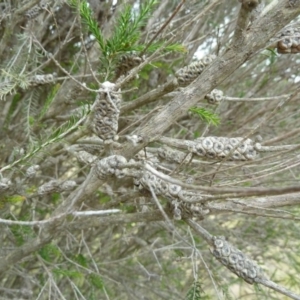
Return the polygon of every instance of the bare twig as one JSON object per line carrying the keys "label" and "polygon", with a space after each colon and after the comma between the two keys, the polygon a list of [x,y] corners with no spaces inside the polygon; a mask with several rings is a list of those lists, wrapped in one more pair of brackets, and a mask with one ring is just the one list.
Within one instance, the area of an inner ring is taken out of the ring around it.
{"label": "bare twig", "polygon": [[140,52],[140,56],[143,56],[144,54],[150,46],[160,33],[164,32],[163,31],[175,16],[179,11],[181,7],[182,7],[185,2],[185,0],[181,0],[181,4],[180,2],[177,7],[176,7],[174,11],[171,15],[165,22],[163,25],[157,32],[153,37],[148,43],[141,53]]}

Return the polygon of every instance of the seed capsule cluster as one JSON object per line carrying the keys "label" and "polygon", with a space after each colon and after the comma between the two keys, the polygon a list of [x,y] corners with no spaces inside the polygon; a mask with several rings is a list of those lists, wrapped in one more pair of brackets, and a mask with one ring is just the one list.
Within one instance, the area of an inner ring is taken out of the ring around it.
{"label": "seed capsule cluster", "polygon": [[32,165],[34,166],[30,166],[26,171],[26,176],[29,178],[33,178],[35,176],[37,172],[40,168],[40,166],[38,165]]}
{"label": "seed capsule cluster", "polygon": [[98,160],[98,157],[89,153],[90,152],[84,151],[83,150],[81,151],[75,152],[75,154],[77,158],[80,162],[85,164],[90,165]]}
{"label": "seed capsule cluster", "polygon": [[179,195],[181,191],[181,186],[167,182],[159,177],[148,171],[144,171],[144,172],[141,178],[137,179],[136,184],[137,185],[141,185],[141,187],[144,187],[149,190],[150,188],[154,191],[156,195],[162,195],[169,199],[179,198],[180,196]]}
{"label": "seed capsule cluster", "polygon": [[199,203],[190,203],[174,200],[169,204],[169,209],[171,212],[175,220],[180,220],[184,218],[192,218],[203,219],[203,217],[209,213],[209,210],[203,207],[203,204]]}
{"label": "seed capsule cluster", "polygon": [[205,98],[209,104],[216,104],[220,102],[224,99],[223,91],[215,89],[210,92],[210,93],[205,96]]}
{"label": "seed capsule cluster", "polygon": [[[179,185],[171,183],[163,179],[148,171],[144,171],[142,176],[136,180],[136,185],[140,185],[148,189],[149,189],[150,186],[156,194],[157,195],[162,195],[171,200],[177,199],[181,201],[199,201],[201,200],[201,196],[200,196],[194,192],[187,191],[185,190]],[[161,177],[165,176],[163,173]]]}
{"label": "seed capsule cluster", "polygon": [[206,67],[212,63],[212,61],[217,57],[214,55],[209,55],[205,57],[204,58],[197,61],[193,62],[187,66],[184,67],[178,70],[175,74],[176,77],[178,81],[179,86],[183,87],[188,85],[196,79],[203,71]]}
{"label": "seed capsule cluster", "polygon": [[131,54],[126,54],[121,56],[117,64],[116,71],[116,76],[117,78],[124,74],[125,74],[135,67],[139,65],[142,61],[142,58],[138,56],[138,55],[134,53],[129,53]]}
{"label": "seed capsule cluster", "polygon": [[277,43],[277,49],[278,53],[284,54],[293,53],[299,53],[300,51],[300,28],[288,28],[280,33],[277,39],[279,40]]}
{"label": "seed capsule cluster", "polygon": [[226,238],[218,236],[219,237],[213,237],[213,248],[211,251],[212,255],[231,271],[252,285],[258,278],[263,278],[265,277],[262,271],[258,265],[254,261],[250,259],[239,250],[224,239]]}
{"label": "seed capsule cluster", "polygon": [[203,156],[209,158],[218,158],[222,159],[226,157],[229,160],[242,161],[249,160],[253,160],[256,156],[256,152],[255,147],[251,139],[245,139],[241,137],[234,138],[218,137],[203,137],[195,140],[188,145],[189,151],[199,156]]}
{"label": "seed capsule cluster", "polygon": [[74,189],[76,186],[77,185],[75,181],[71,180],[69,180],[62,182],[58,180],[52,180],[48,182],[39,187],[37,192],[39,195],[50,194],[48,193],[59,192],[68,191]]}
{"label": "seed capsule cluster", "polygon": [[40,4],[34,6],[26,12],[25,16],[29,19],[33,19],[37,17],[42,11],[43,10],[47,7],[48,1],[41,1]]}
{"label": "seed capsule cluster", "polygon": [[113,91],[115,85],[111,83],[106,83],[107,89],[98,93],[93,111],[93,130],[96,135],[104,141],[108,141],[117,140],[118,122],[120,111],[121,96],[120,92]]}
{"label": "seed capsule cluster", "polygon": [[125,176],[126,170],[127,169],[120,169],[119,166],[124,164],[127,163],[127,159],[122,156],[118,155],[113,155],[108,157],[104,158],[96,163],[96,170],[97,174],[100,179],[104,179],[107,176],[111,176],[113,175],[117,177],[117,178],[121,178]]}
{"label": "seed capsule cluster", "polygon": [[169,147],[158,148],[158,156],[161,158],[171,162],[182,163],[183,163],[184,159],[185,161],[189,161],[191,159],[191,155],[190,153],[188,157],[186,154],[177,150],[175,150]]}
{"label": "seed capsule cluster", "polygon": [[0,191],[2,191],[2,192],[9,189],[11,187],[12,183],[10,179],[6,178],[4,178],[4,177],[0,179]]}
{"label": "seed capsule cluster", "polygon": [[55,80],[56,74],[47,74],[43,75],[36,75],[31,77],[29,81],[31,86],[35,86],[43,84],[53,83]]}
{"label": "seed capsule cluster", "polygon": [[[144,171],[143,175],[135,179],[135,185],[140,187],[140,189],[144,188],[148,190],[152,190],[158,197],[160,195],[171,201],[168,204],[169,209],[172,213],[175,219],[179,220],[183,217],[202,217],[203,215],[208,213],[207,211],[202,209],[202,205],[200,202],[202,198],[198,193],[191,191],[184,190],[180,185],[174,184],[162,179],[159,177],[148,171]],[[199,201],[196,203],[188,203],[187,201],[194,202]]]}

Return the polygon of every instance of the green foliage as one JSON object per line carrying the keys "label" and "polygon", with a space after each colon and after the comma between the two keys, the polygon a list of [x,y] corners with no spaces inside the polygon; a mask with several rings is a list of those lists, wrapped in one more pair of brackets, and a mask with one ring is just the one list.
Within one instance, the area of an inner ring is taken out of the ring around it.
{"label": "green foliage", "polygon": [[14,96],[9,108],[9,110],[4,123],[4,127],[7,128],[8,124],[9,125],[11,118],[17,107],[19,102],[20,102],[21,98],[21,94],[20,93],[16,93]]}
{"label": "green foliage", "polygon": [[4,212],[8,212],[11,205],[14,205],[16,207],[20,207],[26,198],[25,196],[19,195],[15,194],[17,195],[0,195],[0,210],[1,216]]}
{"label": "green foliage", "polygon": [[269,299],[270,296],[269,293],[268,293],[263,289],[262,289],[260,285],[256,284],[253,285],[255,291],[257,295],[256,299]]}
{"label": "green foliage", "polygon": [[[232,300],[233,300],[232,296],[230,294],[229,289],[229,285],[227,284],[223,285],[225,284],[221,285],[220,286],[220,287],[222,291],[225,298],[225,299]],[[242,280],[241,282],[243,282]]]}
{"label": "green foliage", "polygon": [[12,225],[10,228],[13,235],[15,239],[17,245],[20,246],[24,244],[27,240],[35,235],[32,229],[33,228],[31,228],[27,226],[16,225]]}
{"label": "green foliage", "polygon": [[209,124],[216,126],[220,124],[220,120],[219,116],[209,110],[205,109],[206,108],[193,107],[189,109],[194,114],[198,115],[200,119]]}
{"label": "green foliage", "polygon": [[[147,48],[147,52],[152,53],[159,49],[161,49],[163,53],[176,52],[183,53],[187,52],[187,48],[181,44],[176,43],[167,45],[163,42],[154,42]],[[145,46],[143,45],[134,45],[132,48],[132,50],[138,51],[142,51],[143,50]]]}
{"label": "green foliage", "polygon": [[82,278],[83,276],[83,274],[81,272],[67,269],[59,268],[53,269],[53,274],[58,278],[64,277],[77,278]]}
{"label": "green foliage", "polygon": [[88,262],[85,256],[81,254],[79,254],[74,257],[74,261],[75,261],[80,265],[86,268],[88,267]]}
{"label": "green foliage", "polygon": [[44,104],[43,104],[41,112],[40,112],[38,120],[40,121],[43,118],[55,97],[55,96],[58,91],[60,87],[60,84],[56,84],[51,90],[48,94]]}
{"label": "green foliage", "polygon": [[[76,129],[77,125],[76,127],[77,122],[82,118],[79,117],[71,116],[69,120],[61,126],[53,131],[49,137],[46,139],[50,141],[55,142],[63,138],[68,131],[68,134],[71,130]],[[83,114],[85,114],[84,112],[83,110]]]}
{"label": "green foliage", "polygon": [[51,194],[51,202],[55,205],[59,203],[57,202],[59,202],[61,198],[61,194],[57,192],[55,192]]}
{"label": "green foliage", "polygon": [[23,103],[25,111],[26,111],[26,134],[30,142],[35,142],[37,139],[34,133],[33,126],[35,125],[35,121],[38,117],[39,113],[39,102],[41,91],[37,89],[33,89],[29,94],[29,97],[25,99],[24,103]]}
{"label": "green foliage", "polygon": [[276,57],[277,59],[278,55],[275,51],[275,50],[271,48],[267,48],[264,54],[267,56],[268,56],[270,63],[270,64],[274,64],[276,61]]}
{"label": "green foliage", "polygon": [[[115,55],[116,53],[132,51],[133,50],[132,46],[136,43],[139,38],[139,33],[136,29],[136,22],[131,22],[131,9],[129,6],[126,6],[123,13],[120,16],[117,22],[117,26],[115,27],[115,31],[113,37],[107,41],[107,47],[111,55]],[[132,27],[128,26],[131,23]]]}
{"label": "green foliage", "polygon": [[48,244],[41,248],[38,253],[45,261],[49,262],[53,262],[54,259],[59,258],[61,254],[60,253],[59,249],[53,244]]}
{"label": "green foliage", "polygon": [[84,23],[88,26],[89,30],[94,36],[100,47],[102,54],[105,58],[109,60],[115,57],[118,53],[122,53],[132,51],[136,49],[134,46],[140,37],[140,30],[142,26],[143,26],[153,10],[157,0],[150,0],[146,2],[146,4],[142,5],[139,14],[133,14],[131,6],[125,6],[124,11],[122,12],[117,20],[115,28],[111,38],[107,40],[105,40],[102,33],[99,28],[97,21],[92,17],[92,12],[88,5],[86,1],[73,0],[69,0],[69,4],[73,7],[78,8],[81,17]]}
{"label": "green foliage", "polygon": [[2,81],[0,92],[0,100],[3,100],[9,94],[13,94],[16,92],[16,88],[19,86],[24,87],[22,88],[27,88],[28,84],[24,77],[17,74],[11,74],[6,71],[7,70],[2,69],[1,71],[2,75],[0,78],[1,78],[1,83]]}
{"label": "green foliage", "polygon": [[102,204],[104,204],[110,201],[111,199],[112,198],[104,193],[100,192],[97,193],[99,198],[99,202]]}
{"label": "green foliage", "polygon": [[13,46],[10,50],[11,54],[10,59],[8,60],[1,61],[1,74],[0,79],[1,83],[0,88],[0,100],[4,99],[7,95],[15,93],[18,87],[21,87],[22,89],[26,89],[29,87],[29,83],[27,73],[28,68],[32,63],[33,51],[32,38],[26,33],[16,35],[16,41]]}
{"label": "green foliage", "polygon": [[94,274],[90,274],[88,277],[89,282],[95,287],[100,290],[103,290],[104,288],[104,284],[102,279],[100,275]]}
{"label": "green foliage", "polygon": [[29,150],[27,154],[24,155],[10,164],[1,169],[1,171],[11,169],[16,166],[27,161],[29,159],[49,145],[54,143],[62,139],[67,135],[74,130],[78,129],[79,126],[85,118],[89,112],[89,111],[82,110],[82,115],[78,117],[72,116],[71,116],[69,121],[68,121],[58,128],[53,131],[44,141],[35,143],[31,145],[31,149]]}
{"label": "green foliage", "polygon": [[203,297],[204,292],[199,281],[194,281],[186,296],[185,300],[201,300],[206,299]]}
{"label": "green foliage", "polygon": [[[123,54],[135,52],[135,51],[140,52],[145,49],[145,45],[137,43],[139,42],[141,35],[141,30],[150,16],[158,2],[155,0],[149,0],[140,6],[139,13],[129,5],[126,5],[116,21],[116,25],[110,38],[106,40],[99,28],[97,21],[93,18],[91,9],[89,7],[86,1],[74,0],[69,0],[69,4],[73,7],[78,9],[83,22],[94,36],[101,50],[102,56],[100,59],[103,67],[107,69],[108,75],[114,69],[119,59]],[[163,42],[155,42],[148,46],[147,50],[150,54],[160,48],[165,52],[187,52],[186,48],[182,45],[177,43],[167,45]]]}
{"label": "green foliage", "polygon": [[87,1],[73,0],[69,0],[69,3],[72,7],[80,9],[79,10],[80,15],[83,20],[83,21],[88,27],[90,31],[94,36],[100,47],[104,56],[106,56],[106,46],[103,35],[99,29],[97,21],[92,17],[92,12],[88,5]]}
{"label": "green foliage", "polygon": [[117,25],[113,34],[112,38],[107,41],[108,48],[112,54],[123,52],[129,52],[135,50],[134,46],[136,42],[140,39],[140,33],[141,27],[145,25],[146,21],[149,17],[154,8],[154,7],[157,2],[156,0],[149,0],[143,5],[141,5],[139,14],[134,14],[130,6],[126,6],[123,13],[121,13],[117,21]]}
{"label": "green foliage", "polygon": [[12,204],[16,204],[21,203],[26,199],[26,197],[21,195],[7,195],[3,197],[0,201],[0,203],[3,198],[4,202]]}

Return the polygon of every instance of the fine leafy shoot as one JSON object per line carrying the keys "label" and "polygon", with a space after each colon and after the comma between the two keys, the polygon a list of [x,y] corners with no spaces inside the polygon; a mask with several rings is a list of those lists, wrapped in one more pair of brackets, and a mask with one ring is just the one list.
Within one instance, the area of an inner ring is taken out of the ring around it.
{"label": "fine leafy shoot", "polygon": [[196,115],[203,121],[206,123],[216,126],[220,124],[220,119],[218,115],[207,109],[199,107],[192,107],[191,109],[190,107],[190,112]]}
{"label": "fine leafy shoot", "polygon": [[204,292],[201,286],[200,282],[196,281],[195,281],[189,290],[186,296],[185,300],[202,300],[206,299]]}
{"label": "fine leafy shoot", "polygon": [[95,38],[99,45],[103,55],[104,55],[105,58],[109,54],[107,48],[106,43],[101,31],[100,32],[99,26],[95,19],[92,17],[93,13],[88,4],[87,1],[77,0],[68,0],[69,4],[76,9],[78,9],[81,17],[83,21],[88,27],[91,33]]}
{"label": "fine leafy shoot", "polygon": [[[141,28],[145,25],[158,3],[156,0],[148,0],[141,4],[138,9],[133,9],[130,5],[125,5],[124,8],[117,19],[111,38],[105,39],[96,20],[94,19],[92,11],[86,1],[74,0],[69,0],[69,4],[73,7],[78,9],[81,17],[90,32],[95,38],[100,47],[102,56],[99,58],[107,69],[108,73],[112,72],[121,56],[125,54],[129,54],[142,51],[145,47],[145,45],[139,43],[141,36]],[[176,52],[185,52],[186,48],[182,44],[174,43],[165,45],[165,42],[155,42],[149,46],[147,51],[151,53],[159,49],[166,53],[175,51]]]}

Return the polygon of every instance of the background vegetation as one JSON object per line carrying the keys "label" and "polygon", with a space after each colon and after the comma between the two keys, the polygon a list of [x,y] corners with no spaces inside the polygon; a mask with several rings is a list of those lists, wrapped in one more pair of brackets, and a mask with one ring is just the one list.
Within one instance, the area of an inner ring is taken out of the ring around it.
{"label": "background vegetation", "polygon": [[[299,254],[299,205],[300,201],[299,168],[300,130],[299,89],[300,36],[298,30],[299,1],[171,0],[166,1],[144,0],[104,1],[89,0],[21,1],[6,0],[0,3],[0,100],[0,299],[288,299],[300,299]],[[209,250],[214,247],[211,236],[225,236],[230,243],[259,264],[268,281],[246,282],[216,260]],[[219,147],[212,155],[208,150],[211,141]],[[265,282],[275,282],[272,288]],[[248,151],[242,152],[241,145]]]}

